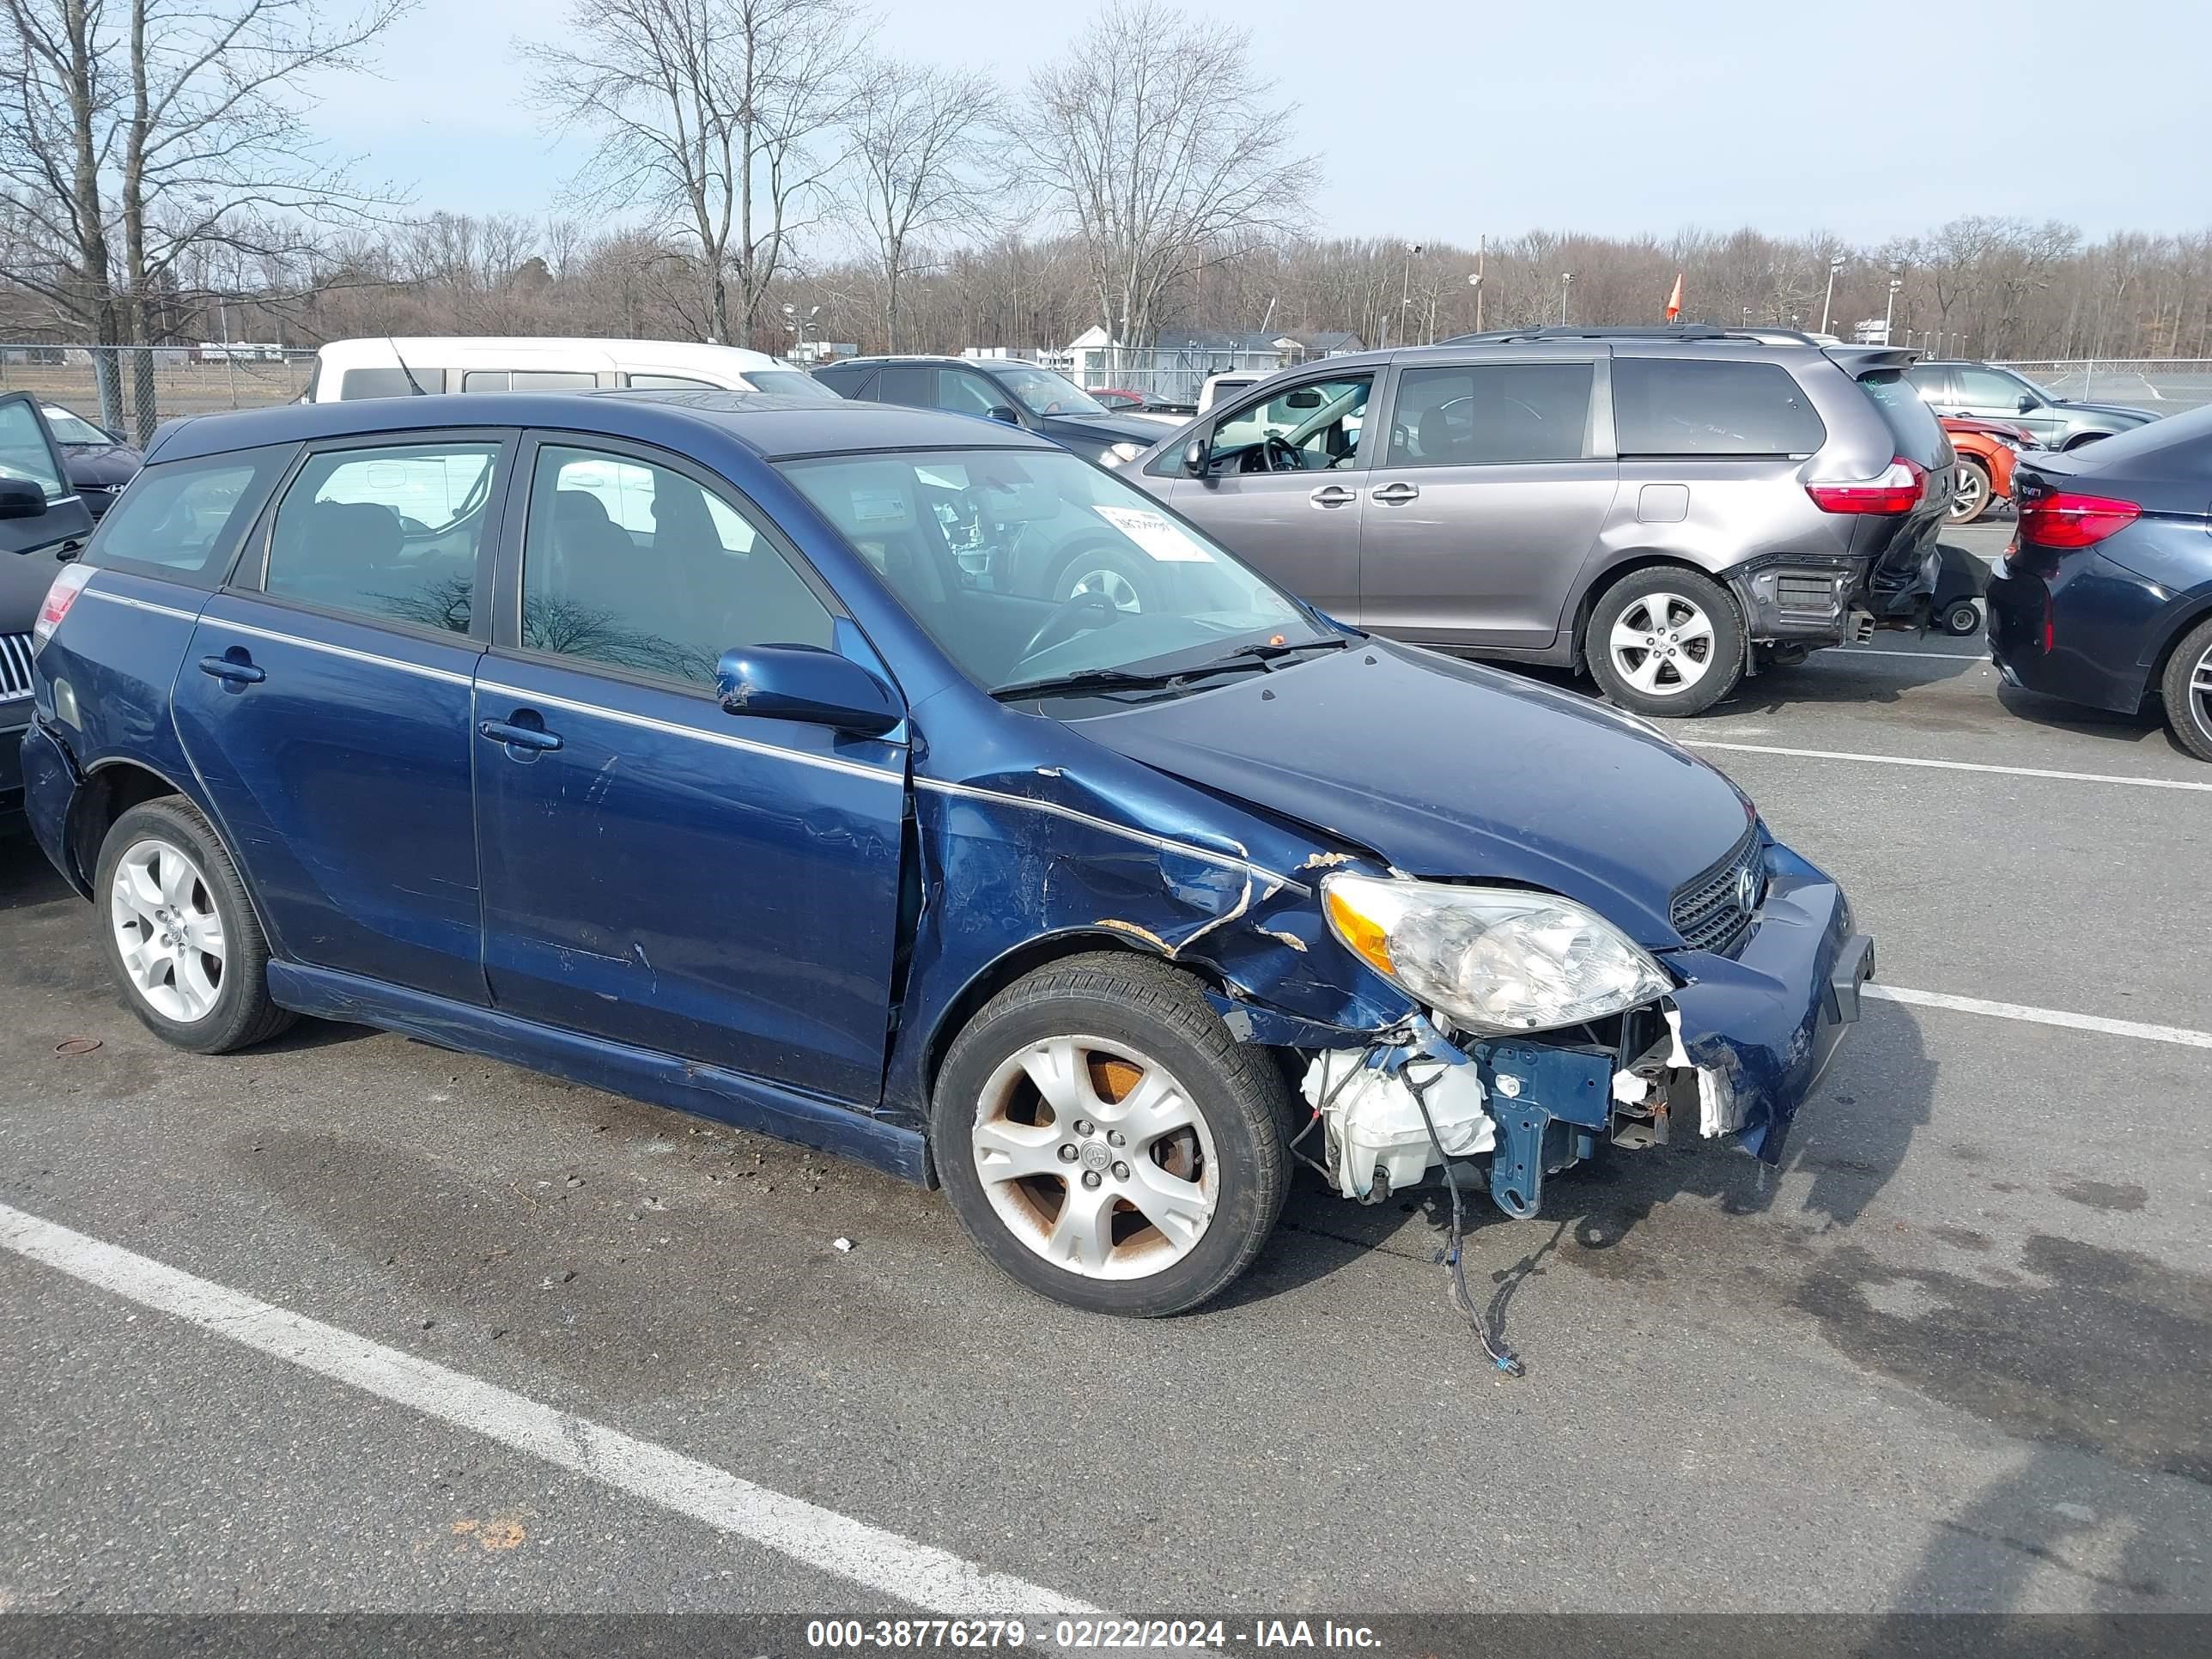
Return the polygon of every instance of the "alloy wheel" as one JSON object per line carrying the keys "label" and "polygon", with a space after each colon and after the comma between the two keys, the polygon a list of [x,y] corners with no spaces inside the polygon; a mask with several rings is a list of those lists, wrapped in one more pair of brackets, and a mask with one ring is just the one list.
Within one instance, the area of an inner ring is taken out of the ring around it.
{"label": "alloy wheel", "polygon": [[214,1009],[222,987],[227,947],[222,923],[204,873],[191,857],[170,842],[147,838],[131,845],[115,866],[110,896],[111,923],[123,967],[133,990],[156,1012],[171,1020],[187,1024],[204,1018]]}
{"label": "alloy wheel", "polygon": [[2190,673],[2189,695],[2191,706],[2191,713],[2201,731],[2212,737],[2212,648],[2209,648],[2198,659]]}
{"label": "alloy wheel", "polygon": [[1961,465],[1956,471],[1956,486],[1948,519],[1954,523],[1964,523],[1976,519],[1985,507],[1990,484],[1986,477],[1978,467]]}
{"label": "alloy wheel", "polygon": [[1615,618],[1608,646],[1614,669],[1631,686],[1647,695],[1662,697],[1686,692],[1703,679],[1711,664],[1714,642],[1713,623],[1701,606],[1681,594],[1662,592],[1637,598]]}
{"label": "alloy wheel", "polygon": [[1125,574],[1109,568],[1100,568],[1085,574],[1070,586],[1069,598],[1088,592],[1099,594],[1109,599],[1118,611],[1133,614],[1141,613],[1141,599],[1134,586]]}
{"label": "alloy wheel", "polygon": [[992,1073],[977,1103],[970,1147],[984,1194],[1009,1233],[1041,1257],[1079,1277],[1104,1279],[1142,1279],[1172,1266],[1197,1245],[1212,1222],[1218,1199],[1218,1164],[1211,1129],[1187,1091],[1156,1060],[1123,1042],[1073,1035],[1034,1043],[1009,1056]]}

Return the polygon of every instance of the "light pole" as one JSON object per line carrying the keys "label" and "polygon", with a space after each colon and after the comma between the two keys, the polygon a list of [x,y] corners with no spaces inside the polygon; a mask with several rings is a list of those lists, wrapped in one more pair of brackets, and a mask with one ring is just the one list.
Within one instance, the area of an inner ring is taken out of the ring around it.
{"label": "light pole", "polygon": [[1828,271],[1820,331],[1825,334],[1829,331],[1832,297],[1837,276],[1844,266],[1845,259],[1841,254],[1832,258],[1828,264]]}
{"label": "light pole", "polygon": [[1904,285],[1902,277],[1893,272],[1887,284],[1887,300],[1885,312],[1883,343],[1887,346],[1891,343],[1894,307],[1897,295]]}
{"label": "light pole", "polygon": [[1484,273],[1486,254],[1486,233],[1479,237],[1477,270],[1468,276],[1469,284],[1475,289],[1475,312],[1474,325],[1475,331],[1479,333],[1483,330],[1484,295],[1483,290]]}
{"label": "light pole", "polygon": [[795,336],[793,361],[803,364],[805,361],[805,334],[807,325],[821,308],[819,305],[810,307],[802,313],[794,303],[786,302],[781,308],[790,322]]}
{"label": "light pole", "polygon": [[1562,274],[1562,289],[1560,325],[1564,328],[1568,325],[1569,307],[1569,298],[1571,283],[1574,279],[1574,273],[1568,271]]}
{"label": "light pole", "polygon": [[1423,252],[1423,244],[1407,244],[1406,249],[1406,256],[1401,280],[1401,296],[1400,311],[1397,316],[1397,325],[1400,331],[1409,337],[1411,331],[1408,319],[1410,308],[1410,271],[1413,258]]}

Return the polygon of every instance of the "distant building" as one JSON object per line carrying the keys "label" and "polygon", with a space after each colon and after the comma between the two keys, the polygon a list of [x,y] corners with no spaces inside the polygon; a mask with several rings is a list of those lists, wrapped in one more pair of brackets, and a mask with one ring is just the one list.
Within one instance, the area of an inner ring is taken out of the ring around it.
{"label": "distant building", "polygon": [[1287,364],[1353,354],[1367,349],[1360,337],[1350,331],[1298,331],[1278,338],[1272,343],[1283,353],[1283,362]]}
{"label": "distant building", "polygon": [[1209,375],[1243,369],[1267,374],[1298,357],[1286,357],[1286,350],[1304,350],[1297,342],[1258,331],[1164,331],[1151,347],[1133,347],[1116,342],[1103,326],[1094,326],[1073,340],[1061,352],[1046,355],[1044,361],[1085,387],[1115,386],[1145,392],[1162,400],[1189,402]]}

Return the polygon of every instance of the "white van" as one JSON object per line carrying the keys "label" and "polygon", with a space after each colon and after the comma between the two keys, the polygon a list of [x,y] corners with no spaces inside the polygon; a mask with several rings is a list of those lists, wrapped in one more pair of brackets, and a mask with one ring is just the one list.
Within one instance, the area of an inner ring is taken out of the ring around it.
{"label": "white van", "polygon": [[379,337],[331,342],[319,349],[302,402],[337,401],[422,393],[588,390],[596,388],[719,389],[838,401],[836,393],[801,370],[761,352],[732,347],[664,341],[589,338]]}

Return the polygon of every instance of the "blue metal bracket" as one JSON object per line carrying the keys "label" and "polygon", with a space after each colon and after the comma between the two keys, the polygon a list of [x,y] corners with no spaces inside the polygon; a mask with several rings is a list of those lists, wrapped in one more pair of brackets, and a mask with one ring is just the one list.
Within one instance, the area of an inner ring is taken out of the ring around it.
{"label": "blue metal bracket", "polygon": [[1502,1210],[1516,1219],[1532,1218],[1540,1207],[1543,1178],[1590,1157],[1610,1118],[1613,1055],[1603,1053],[1489,1040],[1470,1045],[1498,1134],[1491,1164],[1491,1194]]}

